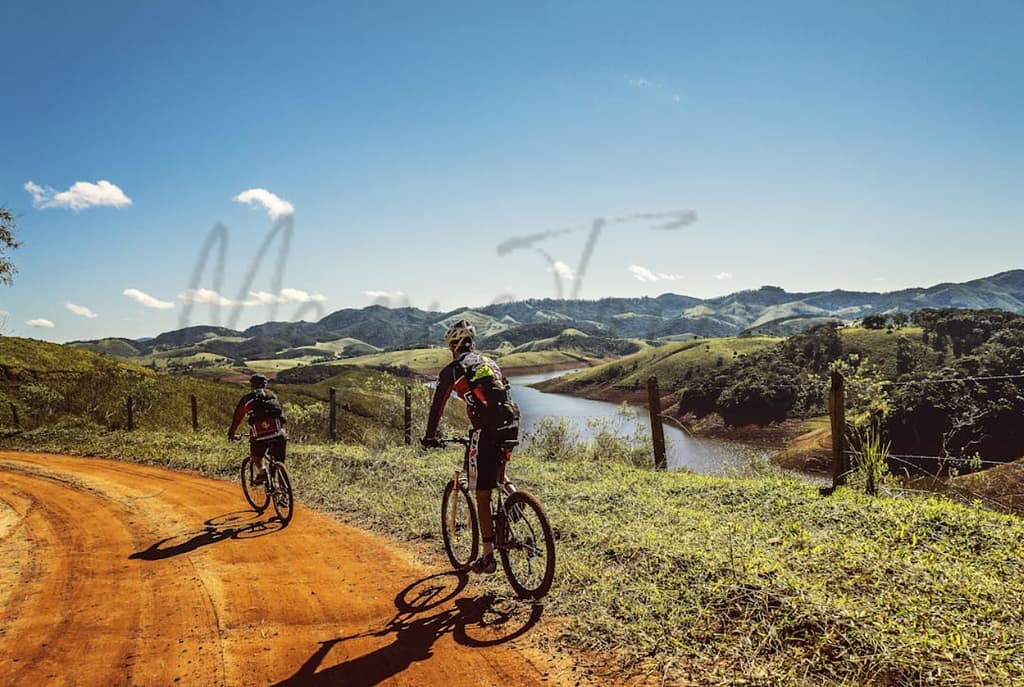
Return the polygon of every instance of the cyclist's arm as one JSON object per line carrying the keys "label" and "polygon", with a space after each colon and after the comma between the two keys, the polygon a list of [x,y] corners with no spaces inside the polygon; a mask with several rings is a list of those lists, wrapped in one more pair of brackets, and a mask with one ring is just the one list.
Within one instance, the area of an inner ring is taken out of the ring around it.
{"label": "cyclist's arm", "polygon": [[449,364],[440,373],[429,412],[427,426],[425,434],[425,438],[435,438],[438,427],[448,399],[454,388],[454,364]]}
{"label": "cyclist's arm", "polygon": [[231,426],[228,432],[229,436],[234,436],[238,427],[252,408],[254,400],[249,393],[241,398],[235,409]]}

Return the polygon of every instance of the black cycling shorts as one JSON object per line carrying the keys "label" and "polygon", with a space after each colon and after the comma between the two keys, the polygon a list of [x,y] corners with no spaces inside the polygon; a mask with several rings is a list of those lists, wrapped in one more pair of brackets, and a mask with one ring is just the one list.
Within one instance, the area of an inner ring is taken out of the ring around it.
{"label": "black cycling shorts", "polygon": [[283,463],[285,461],[286,447],[286,437],[281,436],[263,440],[258,440],[250,438],[250,455],[257,457],[262,457],[268,453],[276,460]]}
{"label": "black cycling shorts", "polygon": [[465,462],[464,469],[467,475],[469,488],[475,490],[491,490],[497,487],[500,469],[504,460],[504,450],[498,447],[497,428],[490,426],[485,426],[480,428],[474,428],[470,434],[470,444],[465,454]]}

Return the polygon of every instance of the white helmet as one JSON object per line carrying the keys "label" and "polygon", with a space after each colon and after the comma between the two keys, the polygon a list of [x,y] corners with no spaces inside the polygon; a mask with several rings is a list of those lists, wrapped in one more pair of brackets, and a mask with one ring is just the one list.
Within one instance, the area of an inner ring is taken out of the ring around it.
{"label": "white helmet", "polygon": [[449,328],[445,334],[445,341],[449,348],[453,350],[457,350],[463,347],[467,343],[472,344],[476,336],[476,331],[473,325],[468,321],[463,319],[456,322]]}

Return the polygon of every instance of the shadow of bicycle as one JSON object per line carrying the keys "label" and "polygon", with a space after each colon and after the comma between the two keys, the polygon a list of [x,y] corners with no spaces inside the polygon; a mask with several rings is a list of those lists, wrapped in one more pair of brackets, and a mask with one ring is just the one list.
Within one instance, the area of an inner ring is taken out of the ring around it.
{"label": "shadow of bicycle", "polygon": [[[385,682],[401,673],[414,663],[429,659],[433,654],[433,646],[441,637],[450,634],[458,644],[469,647],[486,647],[505,643],[525,634],[541,619],[543,605],[496,597],[489,593],[467,598],[458,596],[466,586],[468,579],[465,573],[443,572],[415,581],[395,596],[396,615],[380,630],[322,641],[317,651],[290,678],[278,683],[277,687],[344,685],[355,687],[368,687]],[[356,638],[392,636],[391,643],[365,655],[319,670],[332,649],[339,644]],[[454,607],[428,615],[424,614],[454,600]]]}
{"label": "shadow of bicycle", "polygon": [[284,525],[275,518],[262,519],[261,514],[250,511],[237,511],[220,515],[205,521],[203,529],[191,531],[163,539],[152,544],[147,548],[129,555],[129,559],[137,559],[153,561],[165,559],[194,551],[200,548],[231,539],[244,539],[264,536],[283,529]]}

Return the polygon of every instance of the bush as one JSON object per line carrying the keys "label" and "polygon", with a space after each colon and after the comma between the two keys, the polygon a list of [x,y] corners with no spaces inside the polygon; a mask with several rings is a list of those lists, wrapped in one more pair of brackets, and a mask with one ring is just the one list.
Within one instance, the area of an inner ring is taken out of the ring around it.
{"label": "bush", "polygon": [[570,460],[578,451],[580,436],[567,419],[562,417],[546,417],[538,421],[530,432],[524,434],[524,449],[542,460],[557,461]]}

